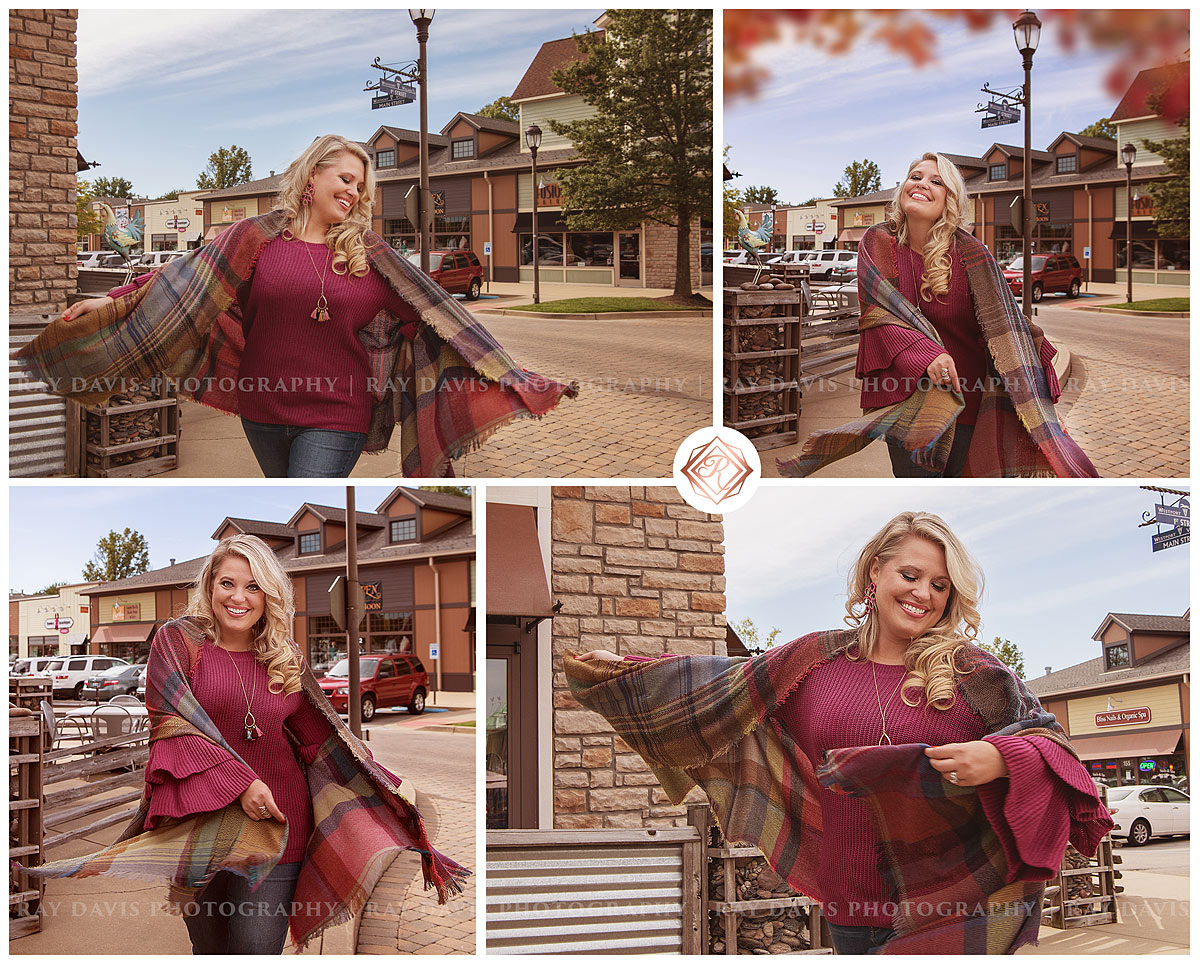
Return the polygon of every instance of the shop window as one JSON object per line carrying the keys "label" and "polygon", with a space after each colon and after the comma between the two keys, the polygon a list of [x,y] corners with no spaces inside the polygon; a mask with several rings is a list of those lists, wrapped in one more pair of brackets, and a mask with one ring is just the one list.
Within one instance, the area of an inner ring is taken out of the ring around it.
{"label": "shop window", "polygon": [[594,266],[611,267],[613,263],[613,237],[611,233],[567,233],[566,240],[568,265],[574,267],[589,267]]}
{"label": "shop window", "polygon": [[414,636],[412,612],[377,612],[369,615],[368,652],[376,653],[414,654],[413,640]]}
{"label": "shop window", "polygon": [[316,531],[308,533],[303,533],[299,535],[299,554],[312,554],[319,553],[321,549],[320,540],[320,531]]}
{"label": "shop window", "polygon": [[[9,652],[10,660],[16,660],[19,656],[19,635],[10,635],[9,644]],[[472,579],[472,603],[474,600],[474,583]],[[473,578],[473,570],[472,575]]]}
{"label": "shop window", "polygon": [[989,180],[994,181],[1001,181],[1007,179],[1007,163],[994,164],[989,166]]}
{"label": "shop window", "polygon": [[393,519],[390,525],[390,543],[410,542],[416,540],[417,536],[416,522],[415,518]]}
{"label": "shop window", "polygon": [[395,149],[379,150],[376,160],[376,169],[388,168],[392,168],[396,166]]}
{"label": "shop window", "polygon": [[1056,174],[1062,174],[1072,173],[1078,171],[1078,160],[1076,155],[1072,154],[1070,155],[1059,155],[1056,159]]}
{"label": "shop window", "polygon": [[452,140],[452,160],[456,160],[469,159],[475,156],[474,142],[473,139]]}
{"label": "shop window", "polygon": [[1175,270],[1188,271],[1190,267],[1190,242],[1182,240],[1158,240],[1157,265],[1159,270]]}
{"label": "shop window", "polygon": [[1105,651],[1106,665],[1106,670],[1112,670],[1130,667],[1131,663],[1129,649],[1129,644],[1126,642],[1107,647]]}
{"label": "shop window", "polygon": [[[539,265],[562,267],[564,258],[563,233],[546,233],[539,230],[538,259]],[[530,234],[521,234],[519,238],[520,252],[520,266],[529,266],[532,262],[532,243]]]}
{"label": "shop window", "polygon": [[[1155,243],[1151,241],[1144,241],[1134,240],[1133,245],[1133,270],[1153,270],[1155,266]],[[1122,240],[1116,243],[1116,267],[1123,270],[1126,266],[1126,243]]]}

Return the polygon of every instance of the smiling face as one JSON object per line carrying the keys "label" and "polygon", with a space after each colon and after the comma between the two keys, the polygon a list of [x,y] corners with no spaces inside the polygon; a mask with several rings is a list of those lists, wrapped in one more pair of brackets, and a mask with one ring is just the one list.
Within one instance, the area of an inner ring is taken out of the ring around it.
{"label": "smiling face", "polygon": [[946,209],[947,188],[943,179],[939,173],[937,162],[933,160],[923,160],[911,170],[901,193],[900,208],[906,218],[919,220],[931,224],[936,223]]}
{"label": "smiling face", "polygon": [[253,639],[252,630],[264,613],[266,600],[264,591],[257,585],[247,560],[235,554],[230,554],[215,568],[211,588],[211,606],[220,641],[226,645],[249,645]]}
{"label": "smiling face", "polygon": [[938,623],[947,606],[951,589],[945,554],[941,546],[918,535],[908,535],[897,545],[895,554],[886,560],[875,559],[870,566],[870,577],[876,586],[876,613],[879,631],[879,643],[886,650],[893,653],[902,652],[910,642],[922,636]]}
{"label": "smiling face", "polygon": [[348,152],[342,152],[332,158],[331,163],[315,169],[311,179],[314,186],[313,199],[310,208],[310,217],[323,226],[339,224],[345,219],[358,200],[366,185],[366,168],[363,160]]}

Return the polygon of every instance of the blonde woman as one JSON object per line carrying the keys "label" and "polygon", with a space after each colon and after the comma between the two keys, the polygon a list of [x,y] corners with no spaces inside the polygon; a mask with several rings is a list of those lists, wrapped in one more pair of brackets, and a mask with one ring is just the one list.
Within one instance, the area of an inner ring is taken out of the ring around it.
{"label": "blonde woman", "polygon": [[1043,882],[1057,872],[1068,840],[1090,855],[1112,823],[1062,729],[1003,664],[975,644],[982,576],[978,566],[943,520],[929,513],[903,513],[887,523],[863,549],[848,580],[847,631],[817,632],[746,661],[715,657],[638,660],[599,650],[563,660],[569,683],[582,705],[603,714],[653,769],[676,804],[696,785],[706,793],[727,839],[757,845],[778,874],[799,891],[820,901],[839,954],[1010,952],[1037,937]]}
{"label": "blonde woman", "polygon": [[376,187],[371,159],[359,144],[334,134],[317,138],[284,173],[275,211],[236,223],[204,247],[101,298],[78,302],[16,358],[54,391],[86,403],[99,403],[128,384],[165,373],[181,378],[183,391],[197,401],[240,415],[251,448],[266,477],[347,477],[362,452],[386,451],[394,426],[401,425],[401,469],[409,476],[446,476],[451,460],[509,418],[542,415],[575,389],[522,370],[464,308],[369,229]]}
{"label": "blonde woman", "polygon": [[957,165],[939,154],[927,153],[912,163],[889,204],[887,221],[866,230],[859,244],[860,337],[856,367],[865,417],[853,423],[809,438],[800,457],[779,464],[784,475],[803,476],[856,451],[874,439],[885,439],[895,477],[1028,476],[1096,476],[1093,466],[1064,430],[1053,407],[1061,392],[1052,361],[1057,352],[1036,326],[1023,316],[991,254],[969,231],[969,198]]}
{"label": "blonde woman", "polygon": [[420,851],[427,879],[443,902],[467,871],[432,849],[415,808],[398,794],[399,780],[374,762],[365,746],[349,732],[323,695],[290,635],[294,616],[292,584],[271,549],[256,536],[240,535],[222,540],[201,569],[187,617],[163,625],[153,641],[147,672],[147,703],[152,729],[144,799],[138,816],[115,845],[95,855],[49,863],[31,872],[48,876],[116,875],[168,882],[175,910],[184,916],[194,954],[281,954],[289,930],[300,948],[329,927],[355,916],[393,855],[409,847]]}

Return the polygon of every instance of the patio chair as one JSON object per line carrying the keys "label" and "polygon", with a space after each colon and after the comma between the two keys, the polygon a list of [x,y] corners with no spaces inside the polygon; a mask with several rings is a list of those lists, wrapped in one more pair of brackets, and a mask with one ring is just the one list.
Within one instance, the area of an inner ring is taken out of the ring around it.
{"label": "patio chair", "polygon": [[113,705],[125,705],[135,707],[141,707],[143,702],[134,695],[123,694],[117,695],[109,699],[108,704]]}

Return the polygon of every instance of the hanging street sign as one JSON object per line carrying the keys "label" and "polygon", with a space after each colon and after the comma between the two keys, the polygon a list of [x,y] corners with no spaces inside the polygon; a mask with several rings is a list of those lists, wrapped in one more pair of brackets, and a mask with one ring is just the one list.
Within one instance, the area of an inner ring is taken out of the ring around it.
{"label": "hanging street sign", "polygon": [[1008,124],[1017,123],[1020,118],[1010,117],[1005,117],[998,115],[987,115],[981,119],[981,128],[986,128]]}
{"label": "hanging street sign", "polygon": [[1182,526],[1187,529],[1190,519],[1190,506],[1185,499],[1177,506],[1156,505],[1155,510],[1155,522],[1176,527]]}
{"label": "hanging street sign", "polygon": [[371,109],[378,109],[405,105],[413,102],[414,97],[403,95],[387,95],[371,98]]}
{"label": "hanging street sign", "polygon": [[1181,546],[1190,542],[1190,530],[1186,527],[1179,527],[1162,533],[1152,534],[1152,553],[1165,549]]}
{"label": "hanging street sign", "polygon": [[1020,118],[1019,108],[1015,106],[1002,102],[993,101],[988,102],[986,108],[987,112],[998,116],[1005,119],[1005,123],[1012,123],[1018,121]]}

